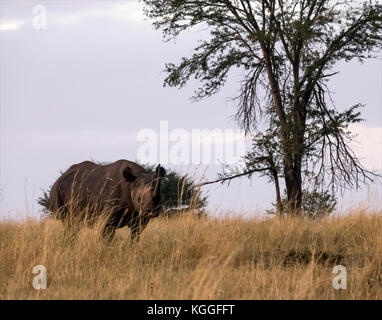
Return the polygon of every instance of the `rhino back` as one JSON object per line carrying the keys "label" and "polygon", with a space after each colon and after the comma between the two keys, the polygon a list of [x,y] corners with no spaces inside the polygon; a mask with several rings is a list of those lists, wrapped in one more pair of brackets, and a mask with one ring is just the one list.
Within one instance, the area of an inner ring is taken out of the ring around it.
{"label": "rhino back", "polygon": [[95,163],[87,161],[73,165],[60,176],[57,180],[52,187],[50,194],[50,207],[52,210],[56,210],[70,202],[72,196],[78,193],[79,184],[90,171],[98,167]]}
{"label": "rhino back", "polygon": [[[89,161],[71,166],[62,176],[59,183],[60,187],[60,193],[66,203],[74,197],[78,197],[82,201],[88,202],[92,201],[105,202],[112,201],[116,202],[120,201],[125,202],[129,200],[126,196],[130,191],[124,180],[122,172],[128,165],[136,175],[146,171],[142,167],[135,163],[127,160],[118,160],[118,161],[105,165],[98,165]],[[124,196],[121,193],[121,184],[124,184],[123,189]]]}

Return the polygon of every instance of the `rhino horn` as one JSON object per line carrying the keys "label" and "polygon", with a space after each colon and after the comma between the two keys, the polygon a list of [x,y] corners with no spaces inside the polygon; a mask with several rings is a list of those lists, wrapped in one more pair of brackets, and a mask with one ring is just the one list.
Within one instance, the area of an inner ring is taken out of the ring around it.
{"label": "rhino horn", "polygon": [[160,191],[160,179],[164,177],[166,173],[165,169],[159,164],[158,165],[156,168],[156,174],[155,185],[154,194],[158,196]]}

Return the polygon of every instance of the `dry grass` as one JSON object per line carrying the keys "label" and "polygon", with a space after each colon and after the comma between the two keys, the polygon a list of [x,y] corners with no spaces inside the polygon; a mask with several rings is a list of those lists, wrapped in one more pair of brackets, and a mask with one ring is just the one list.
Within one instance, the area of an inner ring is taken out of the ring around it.
{"label": "dry grass", "polygon": [[[380,212],[368,213],[359,212],[347,216],[316,221],[296,219],[245,220],[238,218],[214,219],[210,218],[198,219],[188,216],[171,219],[159,218],[150,222],[143,234],[140,243],[134,246],[130,244],[128,228],[120,229],[112,242],[108,243],[100,239],[96,231],[84,228],[73,239],[58,221],[48,220],[40,222],[28,221],[22,223],[8,222],[0,224],[0,299],[382,299],[382,216]],[[332,286],[333,275],[332,270],[337,263],[347,267],[347,290],[334,290]],[[44,265],[47,269],[48,289],[35,291],[32,286],[34,265]]]}

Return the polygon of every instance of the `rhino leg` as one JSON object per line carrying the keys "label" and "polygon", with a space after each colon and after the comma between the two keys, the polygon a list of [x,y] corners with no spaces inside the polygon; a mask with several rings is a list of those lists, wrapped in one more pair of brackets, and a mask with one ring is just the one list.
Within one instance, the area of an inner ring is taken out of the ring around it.
{"label": "rhino leg", "polygon": [[135,222],[130,228],[131,228],[131,241],[134,242],[139,242],[141,234],[147,225],[149,220],[147,219],[140,219],[136,221]]}

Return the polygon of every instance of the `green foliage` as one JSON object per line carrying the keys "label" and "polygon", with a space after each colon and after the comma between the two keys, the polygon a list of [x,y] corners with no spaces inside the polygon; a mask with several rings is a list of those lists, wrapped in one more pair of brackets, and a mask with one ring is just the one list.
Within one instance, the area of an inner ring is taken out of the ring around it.
{"label": "green foliage", "polygon": [[[315,189],[311,191],[303,190],[301,214],[302,216],[314,219],[322,218],[323,217],[328,216],[335,210],[337,203],[336,198],[327,191],[322,191]],[[288,211],[288,199],[285,193],[282,201],[283,207],[285,212],[281,215]],[[275,203],[274,205],[276,208],[271,210],[266,211],[269,214],[274,214],[272,215],[280,214],[277,210],[277,207]]]}
{"label": "green foliage", "polygon": [[49,213],[49,208],[48,210],[49,205],[49,201],[50,187],[49,190],[42,190],[43,194],[42,196],[37,199],[37,203],[41,206],[43,207],[43,211],[45,214]]}
{"label": "green foliage", "polygon": [[316,190],[309,192],[305,190],[303,192],[303,202],[302,209],[305,215],[305,216],[313,218],[319,218],[331,214],[336,207],[337,202],[334,196],[327,191],[323,192]]}
{"label": "green foliage", "polygon": [[254,70],[261,66],[259,73],[264,76],[267,71],[266,62],[262,55],[265,49],[272,53],[272,65],[279,78],[289,75],[288,64],[298,57],[301,70],[301,86],[308,84],[312,77],[321,78],[322,72],[332,68],[335,61],[357,58],[362,60],[376,55],[374,49],[381,48],[381,26],[382,22],[381,7],[378,1],[368,1],[361,4],[354,4],[350,2],[334,1],[276,1],[192,0],[172,1],[164,0],[143,0],[146,14],[153,22],[154,27],[161,30],[166,39],[177,37],[182,32],[200,26],[211,32],[208,40],[201,40],[191,57],[181,59],[180,64],[168,63],[165,70],[169,73],[164,84],[182,87],[191,77],[200,80],[203,84],[196,93],[195,98],[209,96],[218,91],[225,82],[231,67],[241,67],[249,71],[248,79]]}
{"label": "green foliage", "polygon": [[[168,215],[187,210],[194,210],[203,215],[203,210],[207,204],[207,197],[203,196],[202,195],[198,187],[188,175],[181,175],[172,170],[166,169],[166,175],[161,184],[161,204],[163,212]],[[155,166],[142,165],[146,170],[154,174],[155,172]]]}

